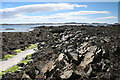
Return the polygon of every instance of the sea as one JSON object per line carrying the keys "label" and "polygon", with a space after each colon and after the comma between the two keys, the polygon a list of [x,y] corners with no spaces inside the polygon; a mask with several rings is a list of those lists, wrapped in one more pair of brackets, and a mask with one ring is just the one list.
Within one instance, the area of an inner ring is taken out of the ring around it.
{"label": "sea", "polygon": [[[61,26],[59,25],[1,25],[0,33],[1,32],[26,32],[34,30],[34,27],[43,26]],[[13,30],[5,30],[7,29],[15,29]]]}
{"label": "sea", "polygon": [[[34,27],[39,27],[39,26],[56,26],[57,27],[57,26],[66,25],[66,24],[49,24],[49,25],[38,25],[38,24],[34,25],[33,24],[32,25],[0,25],[1,28],[0,28],[0,32],[28,32],[28,31],[31,31],[34,30]],[[67,24],[67,25],[90,25],[90,24]],[[8,30],[8,29],[14,29],[14,30]],[[99,26],[94,24],[94,26]],[[104,25],[104,26],[106,26]],[[7,29],[7,30],[6,29]]]}

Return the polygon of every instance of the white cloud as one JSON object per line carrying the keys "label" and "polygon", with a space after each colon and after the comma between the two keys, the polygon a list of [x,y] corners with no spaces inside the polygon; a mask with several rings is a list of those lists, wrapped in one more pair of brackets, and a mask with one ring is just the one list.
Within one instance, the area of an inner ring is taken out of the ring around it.
{"label": "white cloud", "polygon": [[47,11],[54,11],[61,10],[70,9],[74,9],[74,7],[85,7],[86,9],[87,5],[79,5],[75,4],[61,3],[49,3],[47,4],[39,4],[29,5],[21,6],[13,8],[10,8],[0,9],[0,13],[2,13],[2,17],[4,18],[5,17],[12,17],[19,14],[30,13],[38,12]]}
{"label": "white cloud", "polygon": [[107,17],[103,17],[97,18],[95,19],[117,19],[117,17],[111,16]]}
{"label": "white cloud", "polygon": [[45,21],[47,21],[60,19],[71,20],[82,20],[87,19],[87,16],[84,16],[84,17],[80,15],[96,14],[107,14],[110,12],[106,11],[76,11],[78,12],[74,12],[62,13],[53,14],[48,16],[29,16],[21,14],[18,14],[16,15],[12,18],[3,18],[3,21],[8,21],[12,20],[13,22],[13,19],[18,21],[22,20],[26,21],[24,20],[29,21],[37,21],[35,20],[42,21],[40,20]]}
{"label": "white cloud", "polygon": [[10,21],[15,21],[22,22],[20,21],[24,22],[28,21],[26,22],[44,22],[49,21],[47,22],[51,21],[55,21],[53,22],[58,21],[62,20],[60,21],[67,20],[65,21],[70,20],[81,20],[88,19],[86,17],[78,16],[52,16],[54,15],[46,16],[34,16],[20,15],[16,15],[16,17],[14,18],[3,18],[2,20],[3,22]]}
{"label": "white cloud", "polygon": [[111,12],[107,11],[76,11],[78,12],[74,12],[60,13],[54,14],[49,17],[56,19],[54,18],[58,18],[61,19],[59,18],[68,19],[74,19],[77,20],[75,19],[79,20],[84,19],[88,19],[86,17],[88,16],[84,17],[86,16],[83,17],[82,15],[95,14],[109,14]]}
{"label": "white cloud", "polygon": [[76,11],[78,12],[74,12],[62,13],[56,14],[54,15],[64,16],[77,15],[82,15],[95,14],[109,14],[109,11]]}
{"label": "white cloud", "polygon": [[[5,18],[1,19],[4,21],[2,22],[11,21],[15,21],[22,22],[20,21],[25,22],[47,22],[54,21],[52,22],[61,21],[66,21],[73,20],[71,21],[75,20],[73,21],[80,20],[84,21],[88,19],[88,14],[109,14],[109,12],[107,11],[76,11],[78,12],[74,12],[60,13],[54,14],[47,16],[29,16],[21,14],[18,14],[13,17],[15,18]],[[86,15],[87,16],[82,16],[82,15]]]}

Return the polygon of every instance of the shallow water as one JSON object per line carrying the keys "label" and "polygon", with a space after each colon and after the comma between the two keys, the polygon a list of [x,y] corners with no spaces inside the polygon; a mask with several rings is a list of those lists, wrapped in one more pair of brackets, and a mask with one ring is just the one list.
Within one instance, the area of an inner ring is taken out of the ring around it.
{"label": "shallow water", "polygon": [[[0,32],[26,32],[34,29],[33,28],[33,27],[42,26],[61,26],[59,25],[2,25],[1,28]],[[14,30],[4,30],[7,29],[9,28],[16,29]]]}
{"label": "shallow water", "polygon": [[[41,26],[43,25],[2,25],[2,30],[0,31],[5,32],[25,32],[29,31],[32,27]],[[8,28],[12,28],[16,30],[4,30]]]}

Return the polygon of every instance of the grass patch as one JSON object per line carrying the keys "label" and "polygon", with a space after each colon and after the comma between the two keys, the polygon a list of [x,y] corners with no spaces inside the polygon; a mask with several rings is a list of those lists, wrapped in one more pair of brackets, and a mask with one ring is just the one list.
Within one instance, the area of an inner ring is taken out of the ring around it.
{"label": "grass patch", "polygon": [[25,60],[22,61],[17,64],[23,63],[26,64],[27,63],[32,60],[30,60],[30,59],[32,55],[30,54],[31,55],[27,55]]}
{"label": "grass patch", "polygon": [[[2,77],[2,75],[8,72],[14,72],[19,70],[19,66],[15,65],[14,66],[5,71],[1,72],[0,73],[0,77]],[[30,59],[32,55],[30,54],[31,55],[27,55],[25,60],[18,63],[18,64],[23,63],[25,64],[29,62],[30,61],[32,61]]]}
{"label": "grass patch", "polygon": [[8,60],[10,58],[14,57],[16,55],[12,55],[8,54],[4,56],[4,60]]}
{"label": "grass patch", "polygon": [[25,47],[25,49],[28,49],[28,47]]}
{"label": "grass patch", "polygon": [[32,60],[26,59],[25,60],[18,63],[19,64],[24,63],[25,64],[29,62],[30,61]]}
{"label": "grass patch", "polygon": [[2,75],[8,72],[13,72],[18,71],[19,67],[16,65],[14,65],[14,66],[5,71],[1,72],[0,73],[0,77],[2,77]]}
{"label": "grass patch", "polygon": [[14,66],[3,72],[5,73],[9,72],[13,72],[18,71],[19,67],[16,65],[14,65]]}
{"label": "grass patch", "polygon": [[0,77],[2,77],[2,72],[0,70]]}
{"label": "grass patch", "polygon": [[33,49],[37,47],[37,44],[30,44],[30,46],[29,47],[25,47],[25,49]]}
{"label": "grass patch", "polygon": [[55,33],[54,32],[53,36],[55,39],[58,34],[56,33]]}
{"label": "grass patch", "polygon": [[27,54],[26,58],[29,59],[32,57],[32,54],[28,55]]}
{"label": "grass patch", "polygon": [[5,60],[9,60],[7,59],[12,58],[16,55],[18,54],[16,53],[19,53],[23,50],[20,49],[15,50],[13,51],[17,54],[13,55],[9,54],[5,55],[3,59],[0,59],[0,61]]}
{"label": "grass patch", "polygon": [[23,51],[20,49],[16,49],[18,50],[14,50],[14,52],[19,53]]}

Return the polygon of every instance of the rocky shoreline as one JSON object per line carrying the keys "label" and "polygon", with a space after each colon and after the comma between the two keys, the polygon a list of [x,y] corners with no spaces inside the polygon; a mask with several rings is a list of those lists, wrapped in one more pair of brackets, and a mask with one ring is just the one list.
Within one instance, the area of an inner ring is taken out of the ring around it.
{"label": "rocky shoreline", "polygon": [[114,26],[116,25],[110,26],[105,26],[107,27],[101,26],[97,27],[91,26],[77,26],[71,25],[73,26],[64,26],[54,27],[56,26],[46,27],[44,26],[36,28],[34,31],[26,32],[25,32],[3,33],[3,55],[8,54],[14,54],[13,50],[17,49],[21,49],[24,50],[25,46],[27,46],[30,44],[35,43],[39,43],[38,46],[38,51],[34,53],[31,57],[32,61],[27,63],[28,64],[22,64],[23,69],[22,67],[19,71],[15,71],[14,73],[7,73],[2,76],[4,80],[8,80],[12,78],[15,79],[21,79],[26,78],[31,80],[35,79],[38,80],[119,80],[120,78],[120,30],[120,26]]}
{"label": "rocky shoreline", "polygon": [[2,44],[3,42],[2,49],[3,49],[2,52],[3,53],[2,56],[4,59],[4,55],[9,54],[13,54],[11,55],[17,54],[13,51],[18,49],[25,50],[25,47],[27,47],[31,44],[34,44],[39,41],[37,41],[38,39],[36,38],[40,36],[36,36],[40,33],[36,31],[32,32],[34,31],[29,31],[31,32],[3,32],[2,35]]}

